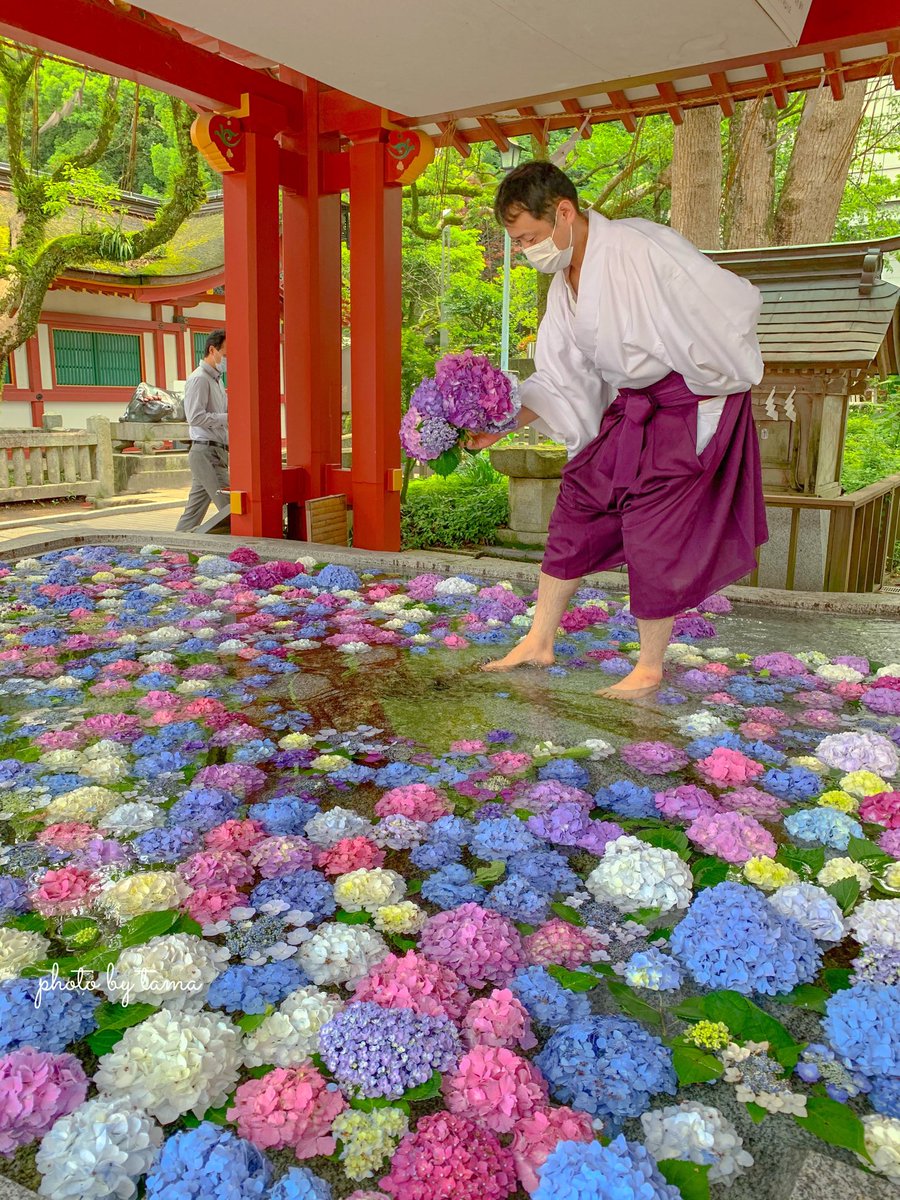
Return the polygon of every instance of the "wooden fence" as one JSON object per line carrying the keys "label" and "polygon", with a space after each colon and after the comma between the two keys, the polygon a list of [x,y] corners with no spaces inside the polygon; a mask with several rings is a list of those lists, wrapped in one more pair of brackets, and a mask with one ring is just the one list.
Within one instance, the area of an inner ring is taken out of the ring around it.
{"label": "wooden fence", "polygon": [[87,419],[85,430],[54,431],[44,430],[13,430],[0,432],[0,503],[52,499],[70,496],[99,497],[112,495],[114,491],[112,446],[109,420],[101,416]]}
{"label": "wooden fence", "polygon": [[[765,497],[767,507],[790,509],[790,529],[783,587],[792,591],[795,586],[802,517],[805,512],[827,513],[829,518],[824,563],[823,590],[827,592],[872,592],[885,585],[891,572],[900,537],[900,473],[858,491],[835,498],[769,493]],[[759,582],[759,568],[748,580],[755,587]]]}

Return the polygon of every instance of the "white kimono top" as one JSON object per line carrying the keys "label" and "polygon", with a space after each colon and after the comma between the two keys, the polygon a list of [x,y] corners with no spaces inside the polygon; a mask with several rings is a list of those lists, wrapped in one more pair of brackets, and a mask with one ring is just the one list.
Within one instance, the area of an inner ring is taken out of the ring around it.
{"label": "white kimono top", "polygon": [[718,266],[672,229],[644,219],[609,219],[592,210],[588,212],[589,232],[576,300],[562,270],[551,282],[545,315],[538,330],[534,374],[520,385],[521,404],[536,413],[535,429],[566,446],[570,459],[597,435],[603,414],[621,387],[639,388],[658,381],[673,370],[681,374],[691,392],[714,397],[698,408],[698,451],[712,439],[727,395],[748,390],[762,379],[763,365],[755,330],[762,302],[759,290],[748,281]]}

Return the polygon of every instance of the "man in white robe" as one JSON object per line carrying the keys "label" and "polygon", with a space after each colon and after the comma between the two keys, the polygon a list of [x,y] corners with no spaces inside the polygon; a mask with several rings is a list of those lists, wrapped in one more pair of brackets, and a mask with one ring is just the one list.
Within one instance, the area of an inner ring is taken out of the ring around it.
{"label": "man in white robe", "polygon": [[[575,187],[561,170],[546,162],[531,162],[510,173],[498,191],[494,211],[518,248],[537,269],[554,275],[537,341],[535,373],[522,385],[520,422],[566,445],[569,458],[549,530],[533,627],[513,651],[485,668],[499,671],[527,663],[550,664],[559,620],[586,573],[628,565],[631,610],[638,621],[641,650],[635,670],[601,695],[644,695],[658,688],[675,615],[754,569],[756,547],[767,538],[757,440],[750,408],[750,388],[762,379],[763,366],[755,331],[761,304],[760,292],[748,281],[720,268],[672,229],[641,219],[610,220],[593,211],[581,212]],[[498,439],[492,435],[474,435],[467,444],[480,450]]]}

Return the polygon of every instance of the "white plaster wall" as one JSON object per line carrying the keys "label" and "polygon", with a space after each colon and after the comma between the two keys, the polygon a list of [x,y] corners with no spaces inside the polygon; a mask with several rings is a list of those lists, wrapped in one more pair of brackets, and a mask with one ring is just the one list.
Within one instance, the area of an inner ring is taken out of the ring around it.
{"label": "white plaster wall", "polygon": [[28,367],[27,351],[25,346],[18,346],[13,353],[14,367],[14,374],[16,386],[20,388],[27,388],[31,386]]}
{"label": "white plaster wall", "polygon": [[145,382],[155,385],[157,381],[154,340],[152,332],[145,331],[142,336],[143,344],[143,378]]}
{"label": "white plaster wall", "polygon": [[102,416],[115,423],[124,412],[126,405],[125,401],[105,402],[59,401],[54,403],[47,397],[44,406],[45,415],[58,414],[63,417],[63,428],[72,429],[84,429],[88,418],[94,416]]}
{"label": "white plaster wall", "polygon": [[193,318],[200,320],[208,320],[216,322],[217,327],[224,328],[226,323],[225,318],[225,306],[220,304],[206,304],[202,303],[185,310],[184,315],[189,323]]}
{"label": "white plaster wall", "polygon": [[165,334],[163,339],[165,363],[165,372],[168,386],[171,387],[178,374],[177,349],[177,337],[182,335]]}
{"label": "white plaster wall", "polygon": [[50,332],[47,326],[39,323],[37,332],[39,345],[42,381],[42,392],[46,394],[52,392],[53,388],[52,359]]}
{"label": "white plaster wall", "polygon": [[114,296],[61,290],[47,292],[43,307],[43,312],[68,312],[83,315],[103,316],[151,321],[151,305],[137,303],[128,297]]}
{"label": "white plaster wall", "polygon": [[11,401],[3,400],[0,404],[0,428],[7,429],[32,429],[31,405],[24,401]]}

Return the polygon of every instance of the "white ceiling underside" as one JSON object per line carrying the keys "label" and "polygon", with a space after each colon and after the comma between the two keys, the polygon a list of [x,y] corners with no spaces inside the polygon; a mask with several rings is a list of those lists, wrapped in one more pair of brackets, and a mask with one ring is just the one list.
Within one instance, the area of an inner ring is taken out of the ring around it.
{"label": "white ceiling underside", "polygon": [[372,103],[412,117],[478,108],[484,111],[513,101],[557,93],[597,92],[599,84],[683,70],[692,66],[783,49],[797,43],[812,0],[343,0],[341,0],[140,0],[140,7],[287,66]]}

